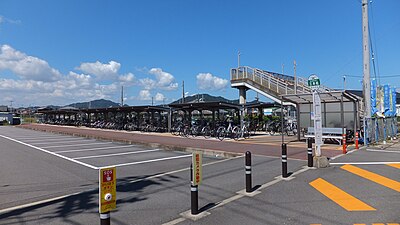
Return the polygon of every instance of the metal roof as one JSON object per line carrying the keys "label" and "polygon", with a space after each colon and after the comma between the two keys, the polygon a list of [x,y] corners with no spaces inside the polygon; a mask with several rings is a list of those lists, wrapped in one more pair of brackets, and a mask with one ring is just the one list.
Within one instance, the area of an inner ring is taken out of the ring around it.
{"label": "metal roof", "polygon": [[194,103],[183,103],[169,104],[170,107],[174,109],[191,110],[202,110],[221,109],[240,109],[242,105],[224,102],[196,102]]}
{"label": "metal roof", "polygon": [[[354,102],[361,101],[361,98],[349,92],[345,91],[333,91],[329,92],[320,92],[319,95],[322,103],[328,103],[341,102],[341,98],[343,95],[343,102]],[[312,93],[300,93],[302,94],[297,94],[283,95],[281,96],[284,101],[288,101],[297,104],[312,104],[313,100],[312,97]]]}
{"label": "metal roof", "polygon": [[62,109],[62,108],[58,110],[47,109],[39,110],[40,113],[49,114],[71,113],[98,113],[119,112],[138,112],[159,111],[169,111],[170,109],[171,108],[160,106],[130,106],[126,107],[116,107],[104,108],[84,109]]}

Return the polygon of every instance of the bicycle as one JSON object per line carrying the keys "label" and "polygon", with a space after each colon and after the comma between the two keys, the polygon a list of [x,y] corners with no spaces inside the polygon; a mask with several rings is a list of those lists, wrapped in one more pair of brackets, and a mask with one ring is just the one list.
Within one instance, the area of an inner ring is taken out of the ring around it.
{"label": "bicycle", "polygon": [[249,126],[245,123],[242,124],[244,125],[240,128],[239,126],[235,126],[232,131],[234,140],[236,140],[237,141],[238,139],[244,137],[242,138],[248,139],[250,137],[250,133],[248,127]]}
{"label": "bicycle", "polygon": [[229,136],[230,137],[232,138],[233,136],[233,129],[232,122],[229,122],[229,124],[227,128],[223,127],[225,126],[220,126],[217,130],[216,134],[217,138],[221,141],[225,138]]}

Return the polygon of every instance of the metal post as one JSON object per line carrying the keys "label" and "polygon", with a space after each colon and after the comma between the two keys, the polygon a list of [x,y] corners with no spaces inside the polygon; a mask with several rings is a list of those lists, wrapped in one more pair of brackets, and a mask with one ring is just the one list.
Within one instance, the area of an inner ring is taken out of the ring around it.
{"label": "metal post", "polygon": [[308,163],[308,167],[313,167],[313,158],[312,143],[312,138],[308,138],[307,141],[307,145],[308,149],[307,147]]}
{"label": "metal post", "polygon": [[359,147],[359,134],[357,131],[355,134],[355,149],[357,149],[358,151]]}
{"label": "metal post", "polygon": [[282,144],[282,177],[284,178],[288,177],[287,170],[287,146],[286,144]]}
{"label": "metal post", "polygon": [[347,152],[346,136],[346,135],[347,134],[342,134],[342,140],[343,154],[346,154]]}
{"label": "metal post", "polygon": [[191,163],[190,168],[191,186],[191,214],[193,215],[197,215],[198,213],[198,185],[193,185],[193,166]]}
{"label": "metal post", "polygon": [[252,192],[252,183],[251,166],[251,152],[247,151],[245,154],[245,172],[246,188],[246,192],[248,193]]}
{"label": "metal post", "polygon": [[297,86],[296,71],[296,62],[294,59],[294,93],[297,94]]}
{"label": "metal post", "polygon": [[100,225],[110,225],[110,213],[108,212],[109,213],[100,214]]}

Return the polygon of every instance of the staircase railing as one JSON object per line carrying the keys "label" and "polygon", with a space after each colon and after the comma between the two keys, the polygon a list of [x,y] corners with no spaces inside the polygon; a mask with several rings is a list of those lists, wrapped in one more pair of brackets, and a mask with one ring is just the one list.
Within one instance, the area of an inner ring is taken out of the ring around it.
{"label": "staircase railing", "polygon": [[[231,81],[241,81],[248,82],[249,80],[257,84],[261,87],[267,89],[271,92],[273,92],[278,95],[295,94],[295,90],[294,86],[295,82],[294,77],[270,72],[255,68],[253,68],[246,66],[235,68],[231,69]],[[309,93],[312,91],[308,86],[308,80],[302,77],[296,77],[297,85],[297,93]],[[324,86],[321,86],[321,89],[325,91],[332,91],[334,90]]]}

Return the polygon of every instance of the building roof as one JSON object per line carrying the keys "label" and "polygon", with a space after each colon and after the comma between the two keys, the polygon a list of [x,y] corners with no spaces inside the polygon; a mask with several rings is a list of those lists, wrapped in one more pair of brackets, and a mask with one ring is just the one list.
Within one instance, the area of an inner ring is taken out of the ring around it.
{"label": "building roof", "polygon": [[[347,91],[334,91],[330,92],[323,92],[319,93],[320,98],[322,103],[328,103],[341,102],[341,99],[343,95],[343,101],[346,102],[356,102],[361,100],[361,98]],[[297,104],[312,104],[313,100],[313,98],[312,93],[301,93],[303,94],[298,94],[284,95],[280,96],[282,97],[284,101],[288,101]]]}

